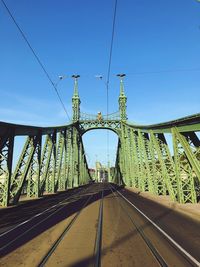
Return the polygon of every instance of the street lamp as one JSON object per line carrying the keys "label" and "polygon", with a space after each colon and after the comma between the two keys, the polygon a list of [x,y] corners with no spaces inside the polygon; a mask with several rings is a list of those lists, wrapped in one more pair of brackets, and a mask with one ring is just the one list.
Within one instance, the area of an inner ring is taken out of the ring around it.
{"label": "street lamp", "polygon": [[77,80],[80,76],[81,75],[72,75],[72,79],[73,78]]}
{"label": "street lamp", "polygon": [[54,85],[56,88],[62,79],[63,80],[68,76],[64,75],[60,75],[58,76],[58,80],[55,84],[54,82]]}
{"label": "street lamp", "polygon": [[102,79],[104,77],[101,75],[95,75],[95,78]]}
{"label": "street lamp", "polygon": [[127,75],[125,74],[117,74],[116,76],[120,78],[121,80]]}
{"label": "street lamp", "polygon": [[100,79],[102,82],[103,80],[103,82],[105,85],[106,87],[107,84],[103,78],[103,76],[101,75],[95,75],[95,78]]}

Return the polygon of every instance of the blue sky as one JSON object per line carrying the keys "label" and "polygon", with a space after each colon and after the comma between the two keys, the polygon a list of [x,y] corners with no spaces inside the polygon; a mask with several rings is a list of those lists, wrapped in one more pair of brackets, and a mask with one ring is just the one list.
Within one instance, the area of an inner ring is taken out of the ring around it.
{"label": "blue sky", "polygon": [[[116,26],[113,49],[109,93],[110,99],[109,108],[110,112],[118,111],[119,82],[115,74],[122,72],[127,74],[125,81],[125,88],[128,99],[127,107],[129,120],[141,124],[147,124],[166,121],[199,112],[200,86],[200,3],[194,0],[151,0],[118,0]],[[73,90],[73,80],[69,77],[75,73],[80,74],[79,89],[81,100],[81,111],[89,113],[106,112],[106,91],[103,82],[94,78],[95,74],[102,74],[105,78],[107,73],[114,1],[77,0],[15,0],[5,0],[5,1],[54,81],[58,81],[58,75],[62,74],[66,75],[66,79],[59,83],[58,89],[70,115],[71,113],[71,98]],[[0,96],[1,100],[0,113],[0,120],[24,124],[41,125],[60,125],[69,122],[50,84],[1,3],[0,5],[0,49],[1,53],[0,68]],[[96,131],[87,133],[84,138],[86,151],[91,164],[93,164],[97,154],[98,160],[106,162],[106,131]],[[110,157],[113,162],[117,140],[116,136],[110,133]]]}

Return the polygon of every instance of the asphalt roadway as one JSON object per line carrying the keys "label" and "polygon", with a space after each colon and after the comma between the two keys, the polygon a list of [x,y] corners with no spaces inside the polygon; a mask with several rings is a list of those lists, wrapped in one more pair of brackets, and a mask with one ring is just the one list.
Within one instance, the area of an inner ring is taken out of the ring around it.
{"label": "asphalt roadway", "polygon": [[108,183],[97,183],[49,196],[36,200],[26,202],[16,207],[11,207],[0,210],[0,266],[18,267],[27,266],[68,266],[72,267],[97,266],[125,266],[151,267],[162,266],[178,267],[191,266],[200,266],[200,227],[199,223],[141,196],[127,190]]}

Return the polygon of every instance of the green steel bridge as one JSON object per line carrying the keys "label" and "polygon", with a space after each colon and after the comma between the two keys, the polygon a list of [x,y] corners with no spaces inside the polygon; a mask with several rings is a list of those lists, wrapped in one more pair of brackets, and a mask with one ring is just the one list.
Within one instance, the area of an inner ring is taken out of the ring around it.
{"label": "green steel bridge", "polygon": [[[98,115],[89,115],[80,112],[80,99],[78,91],[78,79],[75,77],[74,92],[72,99],[73,113],[72,122],[68,125],[52,127],[39,127],[13,124],[0,122],[0,205],[5,206],[16,204],[19,200],[20,196],[26,192],[27,196],[31,198],[42,196],[45,193],[53,193],[89,183],[91,179],[85,154],[82,140],[82,136],[88,131],[99,129],[107,129],[115,132],[118,136],[118,145],[114,175],[111,178],[111,182],[119,185],[123,184],[133,187],[138,188],[142,191],[148,191],[157,195],[169,195],[172,200],[181,203],[196,203],[198,199],[200,180],[200,142],[197,132],[200,131],[200,114],[198,114],[163,123],[151,125],[135,125],[127,120],[126,106],[127,100],[124,90],[123,78],[120,82],[119,111],[108,115],[96,114]],[[27,137],[15,168],[13,168],[13,150],[16,136],[23,136]],[[173,145],[173,154],[166,140],[166,135],[170,134]]]}

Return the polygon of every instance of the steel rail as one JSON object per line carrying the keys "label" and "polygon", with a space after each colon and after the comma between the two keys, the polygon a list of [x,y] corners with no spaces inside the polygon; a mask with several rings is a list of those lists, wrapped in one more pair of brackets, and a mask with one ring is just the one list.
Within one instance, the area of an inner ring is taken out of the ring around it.
{"label": "steel rail", "polygon": [[[117,200],[122,209],[129,218],[132,223],[144,241],[148,247],[151,251],[153,255],[158,262],[161,267],[168,267],[168,266],[164,259],[160,254],[152,243],[147,237],[137,224],[133,220],[130,215],[124,207],[120,202],[117,198]],[[114,196],[115,194],[111,186],[110,187],[111,190],[113,194]]]}
{"label": "steel rail", "polygon": [[37,227],[39,225],[45,221],[53,215],[64,208],[65,208],[65,206],[61,206],[61,207],[57,209],[53,212],[51,213],[46,217],[42,220],[38,222],[28,229],[21,234],[16,237],[4,245],[5,246],[0,247],[0,253],[5,249],[15,242],[17,240],[22,237],[33,229]]}
{"label": "steel rail", "polygon": [[90,195],[86,201],[81,209],[75,216],[67,225],[64,230],[58,238],[54,243],[50,249],[38,265],[38,267],[43,267],[54,252],[58,246],[64,238],[68,232],[71,228],[72,226],[80,215],[82,211],[85,207],[89,201],[93,196],[94,195]]}
{"label": "steel rail", "polygon": [[0,234],[0,238],[5,235],[11,232],[16,229],[22,225],[23,225],[31,221],[37,217],[44,214],[54,208],[58,206],[78,193],[83,193],[84,189],[85,190],[89,188],[77,188],[80,190],[77,192],[75,192],[71,195],[66,198],[65,198],[52,206],[49,207],[41,212],[38,213],[34,215],[30,218],[24,221],[23,221],[16,225],[12,228],[3,232]]}
{"label": "steel rail", "polygon": [[103,203],[104,195],[104,191],[102,190],[101,200],[99,210],[98,223],[96,239],[94,253],[95,257],[95,261],[94,266],[96,267],[100,267],[101,265],[101,254],[102,240],[102,236],[103,220]]}
{"label": "steel rail", "polygon": [[140,215],[141,215],[156,228],[159,232],[163,234],[163,235],[174,248],[191,264],[193,265],[191,266],[196,266],[200,267],[200,262],[196,259],[181,246],[173,239],[163,230],[154,222],[138,208],[130,201],[121,193],[116,189],[115,190],[124,200],[138,211]]}

